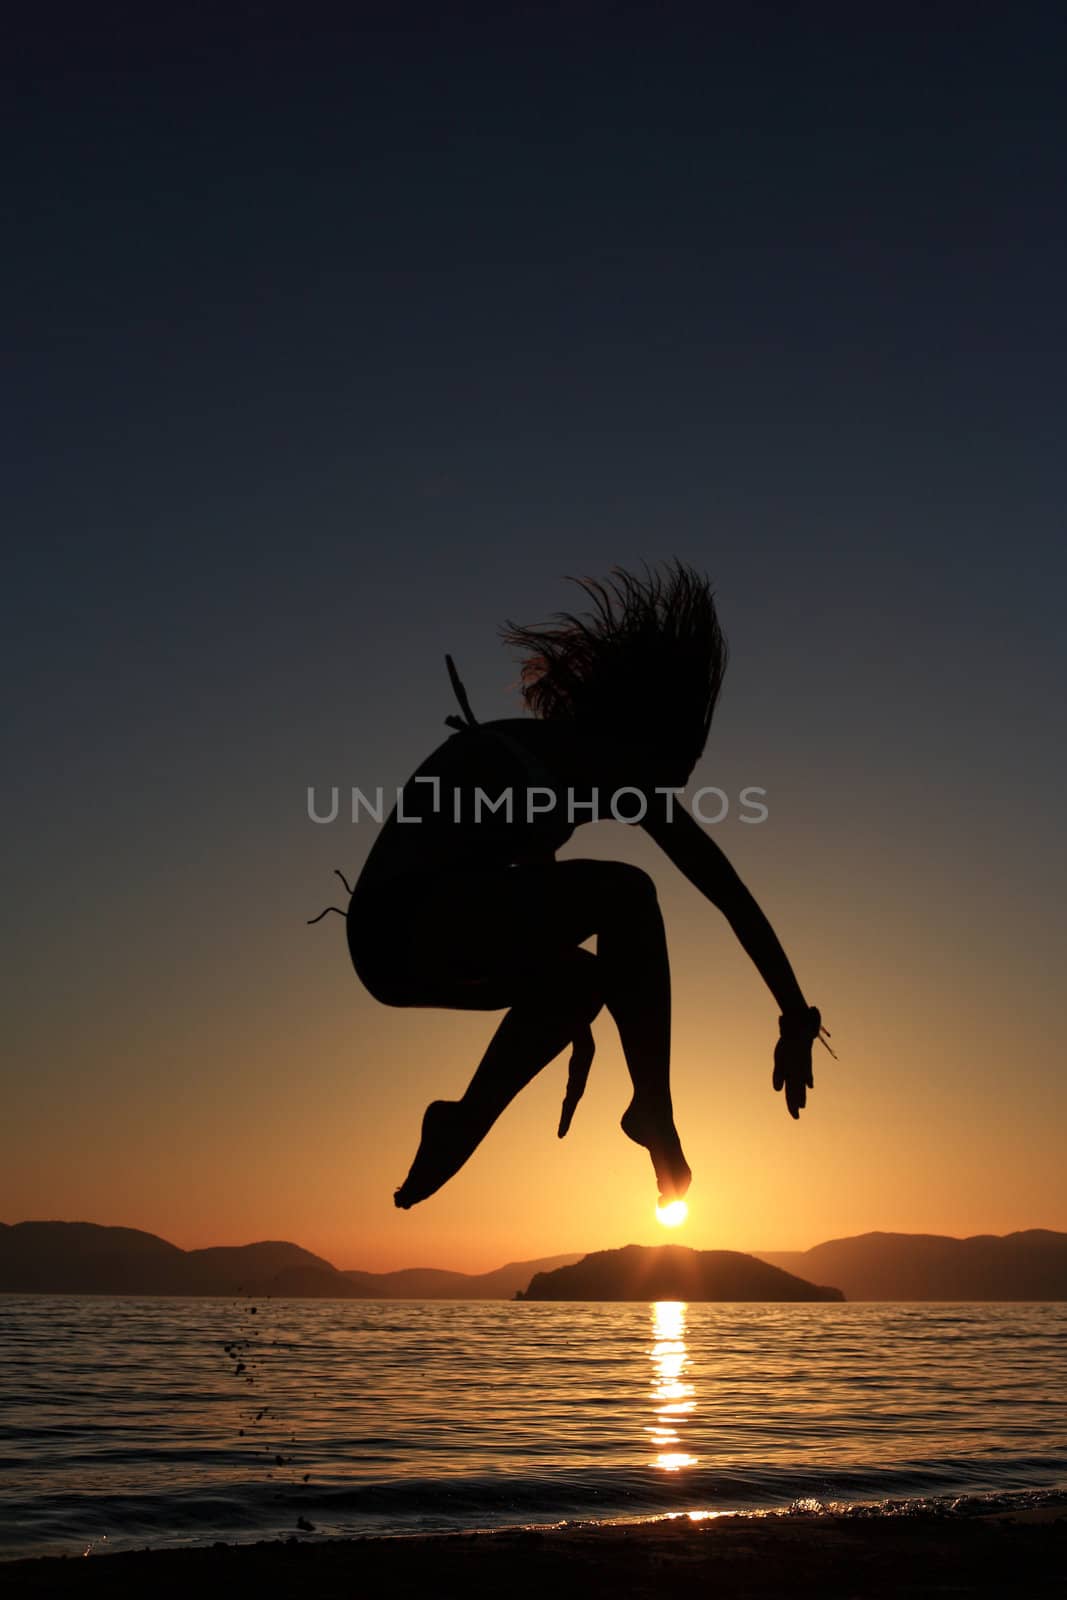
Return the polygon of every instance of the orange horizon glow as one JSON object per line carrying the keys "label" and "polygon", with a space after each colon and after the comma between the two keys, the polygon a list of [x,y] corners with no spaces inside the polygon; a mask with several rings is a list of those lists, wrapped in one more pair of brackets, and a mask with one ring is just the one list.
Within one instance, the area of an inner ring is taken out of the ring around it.
{"label": "orange horizon glow", "polygon": [[[288,1239],[339,1267],[383,1271],[425,1265],[472,1273],[555,1255],[664,1243],[652,1162],[618,1127],[630,1087],[615,1028],[606,1012],[594,1022],[598,1056],[568,1137],[555,1138],[567,1068],[564,1054],[524,1089],[452,1182],[408,1213],[391,1203],[413,1157],[427,1101],[461,1095],[500,1015],[382,1007],[361,989],[348,962],[338,918],[310,930],[278,912],[280,890],[268,881],[250,913],[219,884],[219,903],[173,903],[173,919],[145,942],[130,935],[151,912],[134,899],[116,906],[117,929],[104,928],[84,975],[72,968],[60,997],[33,1010],[33,1034],[12,1041],[24,1069],[13,1080],[0,1174],[0,1218],[81,1220],[143,1229],[185,1249]],[[608,823],[581,841],[583,852],[633,860],[656,876],[670,944],[674,992],[672,1085],[677,1124],[693,1176],[684,1244],[697,1249],[804,1250],[825,1240],[878,1230],[970,1236],[1036,1227],[1067,1229],[1060,1131],[1067,1117],[1067,1077],[1046,1067],[1056,1034],[1029,970],[1029,950],[993,919],[969,916],[970,888],[941,886],[941,917],[916,923],[912,882],[891,855],[877,866],[877,919],[856,899],[858,882],[876,870],[838,838],[832,856],[804,857],[792,827],[722,841],[769,914],[811,998],[821,1005],[840,1059],[817,1053],[808,1108],[793,1122],[770,1082],[777,1023],[773,1001],[721,918],[686,884],[669,876],[653,844]],[[289,909],[314,909],[315,862],[299,861],[282,896]],[[988,1007],[980,996],[1029,986],[1033,1005]],[[1019,1090],[1005,1107],[1004,1063],[1017,1063]],[[337,846],[314,837],[328,881]]]}

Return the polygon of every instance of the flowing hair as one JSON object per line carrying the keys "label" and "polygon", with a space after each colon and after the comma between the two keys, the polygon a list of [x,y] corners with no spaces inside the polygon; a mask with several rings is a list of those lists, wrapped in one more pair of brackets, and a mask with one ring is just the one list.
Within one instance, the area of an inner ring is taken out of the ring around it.
{"label": "flowing hair", "polygon": [[521,679],[523,699],[533,715],[546,720],[567,720],[588,731],[653,745],[691,772],[704,749],[725,672],[728,652],[708,578],[677,560],[654,572],[646,566],[642,578],[617,567],[606,581],[572,578],[590,599],[592,608],[580,614],[558,612],[549,625],[527,627],[508,622],[500,631],[505,642],[523,653]]}

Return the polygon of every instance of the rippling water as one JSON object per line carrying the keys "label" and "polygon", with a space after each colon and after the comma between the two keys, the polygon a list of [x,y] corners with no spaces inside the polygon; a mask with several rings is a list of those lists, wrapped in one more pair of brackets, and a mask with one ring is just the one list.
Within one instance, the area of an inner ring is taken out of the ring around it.
{"label": "rippling water", "polygon": [[408,1532],[695,1511],[1067,1490],[1067,1305],[657,1304],[262,1300],[1,1296],[0,1312],[0,1554],[11,1555],[290,1535],[300,1519],[320,1535]]}

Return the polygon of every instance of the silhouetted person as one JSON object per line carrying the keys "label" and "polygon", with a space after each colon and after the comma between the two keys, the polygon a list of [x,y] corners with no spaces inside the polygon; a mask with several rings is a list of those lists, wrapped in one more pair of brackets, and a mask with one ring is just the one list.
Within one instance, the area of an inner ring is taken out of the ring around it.
{"label": "silhouetted person", "polygon": [[[565,1134],[594,1056],[590,1022],[605,1005],[618,1029],[634,1093],[620,1123],[627,1136],[649,1151],[663,1199],[684,1195],[691,1176],[674,1123],[670,1087],[670,978],[664,927],[653,882],[645,872],[623,862],[555,858],[578,824],[593,819],[588,803],[594,790],[605,817],[613,795],[626,818],[647,807],[640,824],[691,882],[724,913],[782,1012],[772,1080],[796,1118],[811,1084],[811,1044],[820,1034],[820,1013],[807,1004],[777,937],[721,850],[667,790],[682,790],[704,748],[726,665],[726,648],[707,579],[679,563],[640,578],[619,570],[607,583],[580,581],[593,609],[580,615],[560,614],[551,626],[502,629],[504,640],[523,651],[523,697],[533,717],[476,724],[449,660],[464,717],[447,719],[457,730],[419,766],[374,844],[349,902],[347,928],[352,965],[370,993],[384,1005],[507,1011],[460,1102],[432,1101],[424,1115],[419,1150],[394,1203],[406,1209],[435,1192],[459,1170],[514,1096],[567,1046],[574,1044],[560,1134]],[[579,948],[595,935],[596,955]]]}

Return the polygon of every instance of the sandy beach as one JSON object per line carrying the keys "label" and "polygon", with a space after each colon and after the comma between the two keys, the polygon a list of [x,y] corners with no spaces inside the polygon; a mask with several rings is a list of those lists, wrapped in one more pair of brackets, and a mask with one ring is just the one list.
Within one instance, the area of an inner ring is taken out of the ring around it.
{"label": "sandy beach", "polygon": [[588,1525],[479,1534],[315,1542],[312,1538],[179,1550],[146,1550],[99,1556],[43,1558],[5,1563],[0,1570],[5,1593],[11,1596],[175,1597],[228,1589],[291,1600],[341,1600],[379,1585],[391,1596],[596,1596],[605,1592],[637,1597],[706,1594],[719,1597],[836,1596],[1061,1595],[1067,1561],[1067,1513],[1057,1507],[976,1516],[900,1515],[723,1516],[695,1522],[686,1517],[620,1526]]}

